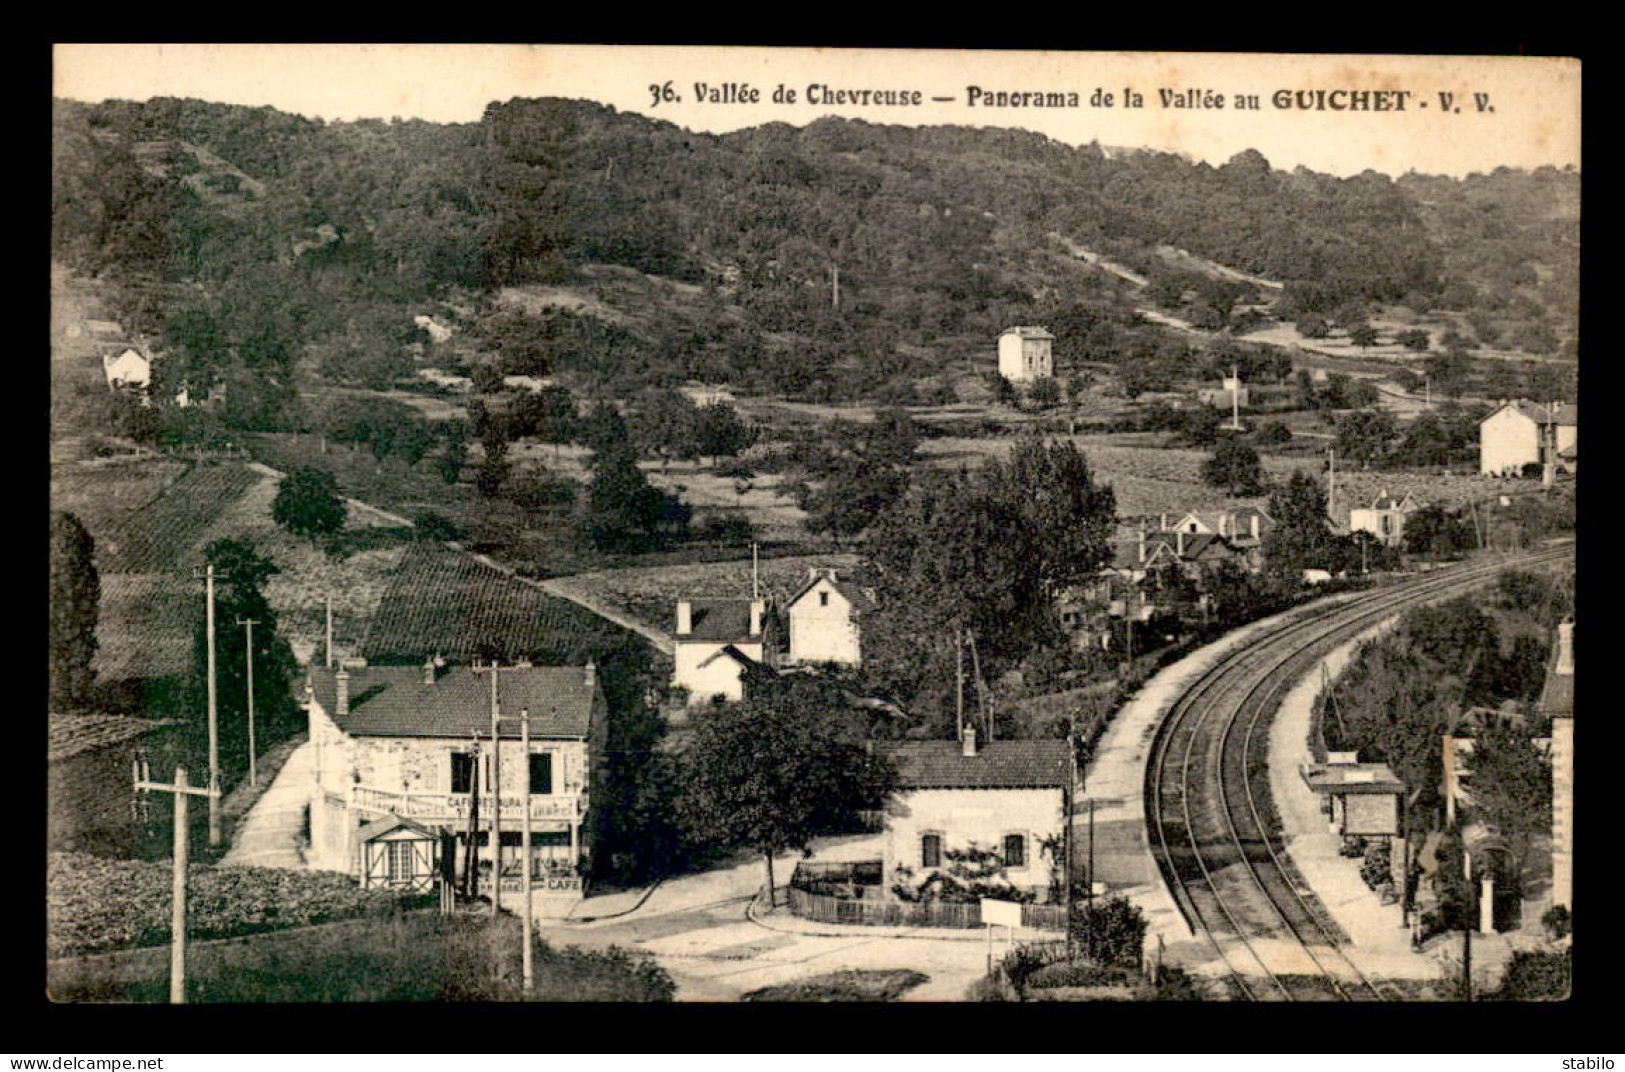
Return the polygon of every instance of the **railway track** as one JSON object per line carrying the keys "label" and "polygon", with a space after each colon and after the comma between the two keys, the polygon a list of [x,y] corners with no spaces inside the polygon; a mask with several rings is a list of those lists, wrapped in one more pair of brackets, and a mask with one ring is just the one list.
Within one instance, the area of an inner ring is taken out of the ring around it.
{"label": "railway track", "polygon": [[1388,1000],[1391,994],[1361,971],[1344,949],[1348,940],[1285,856],[1281,838],[1273,828],[1267,764],[1267,729],[1284,693],[1330,651],[1382,621],[1415,606],[1455,596],[1492,580],[1504,569],[1552,564],[1574,554],[1572,545],[1488,563],[1453,568],[1335,605],[1289,612],[1244,647],[1224,657],[1187,688],[1158,727],[1147,767],[1145,792],[1151,844],[1160,870],[1193,933],[1204,935],[1223,964],[1237,993],[1248,1000]]}

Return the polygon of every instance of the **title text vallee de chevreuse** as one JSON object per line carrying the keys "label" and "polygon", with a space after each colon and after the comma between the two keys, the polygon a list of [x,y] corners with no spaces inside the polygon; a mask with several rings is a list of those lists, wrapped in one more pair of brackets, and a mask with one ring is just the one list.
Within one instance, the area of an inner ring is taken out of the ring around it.
{"label": "title text vallee de chevreuse", "polygon": [[[1414,93],[1409,90],[1316,89],[1312,90],[1279,89],[1268,98],[1275,108],[1285,110],[1340,111],[1404,111]],[[848,89],[812,82],[806,88],[805,101],[812,106],[921,106],[925,100],[922,91],[909,89]],[[1055,107],[1078,108],[1083,100],[1076,91],[1027,91],[989,90],[975,85],[966,87],[966,103],[973,107]],[[1164,107],[1172,97],[1176,106],[1192,106],[1193,99],[1203,100],[1206,107],[1223,108],[1224,95],[1212,92],[1162,90]],[[729,102],[748,102],[736,87],[725,94]],[[752,99],[757,98],[760,90],[746,90]]]}

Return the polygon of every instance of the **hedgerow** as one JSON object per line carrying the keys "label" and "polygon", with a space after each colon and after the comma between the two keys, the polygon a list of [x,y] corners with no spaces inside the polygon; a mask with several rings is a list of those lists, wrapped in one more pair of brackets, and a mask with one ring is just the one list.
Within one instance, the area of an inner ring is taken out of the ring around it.
{"label": "hedgerow", "polygon": [[[83,853],[60,852],[49,855],[47,873],[47,957],[59,957],[162,944],[169,942],[172,898],[172,870],[169,864],[106,858]],[[195,866],[188,868],[187,934],[193,940],[223,938],[358,917],[386,915],[410,902],[389,890],[359,888],[353,879],[335,872],[300,872],[266,868]]]}

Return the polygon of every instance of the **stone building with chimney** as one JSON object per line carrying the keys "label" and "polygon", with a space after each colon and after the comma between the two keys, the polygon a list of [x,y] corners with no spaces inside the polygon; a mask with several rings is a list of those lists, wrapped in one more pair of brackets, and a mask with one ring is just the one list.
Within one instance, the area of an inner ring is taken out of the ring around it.
{"label": "stone building with chimney", "polygon": [[[580,897],[584,867],[590,853],[590,793],[607,723],[607,706],[595,666],[499,666],[494,677],[490,666],[368,666],[354,659],[333,670],[317,667],[310,670],[305,703],[315,755],[316,781],[310,802],[310,866],[352,874],[362,883],[428,891],[440,877],[490,891],[493,842],[501,847],[501,890],[521,890],[527,871],[535,891]],[[520,859],[521,823],[527,810],[532,828],[529,867]],[[522,747],[522,712],[528,712],[528,749]],[[501,714],[493,738],[493,703]]]}

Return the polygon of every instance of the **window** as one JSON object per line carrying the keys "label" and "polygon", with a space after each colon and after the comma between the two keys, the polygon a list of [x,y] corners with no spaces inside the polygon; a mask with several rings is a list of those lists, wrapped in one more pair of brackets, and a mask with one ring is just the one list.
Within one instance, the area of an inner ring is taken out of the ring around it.
{"label": "window", "polygon": [[1003,863],[1006,868],[1024,868],[1026,864],[1026,839],[1024,835],[1018,834],[1005,835],[1004,842]]}
{"label": "window", "polygon": [[819,603],[820,607],[827,607],[829,604],[829,594],[826,590],[819,593]]}
{"label": "window", "polygon": [[452,793],[468,793],[472,791],[472,787],[474,775],[474,756],[470,753],[451,753],[451,774],[450,781]]}
{"label": "window", "polygon": [[552,794],[553,788],[552,753],[532,753],[529,758],[530,778],[530,793],[542,795]]}
{"label": "window", "polygon": [[390,881],[406,880],[413,877],[413,845],[411,841],[393,841],[387,843],[387,876]]}
{"label": "window", "polygon": [[940,834],[925,834],[921,840],[921,858],[923,867],[933,868],[941,866],[942,852],[942,839]]}

